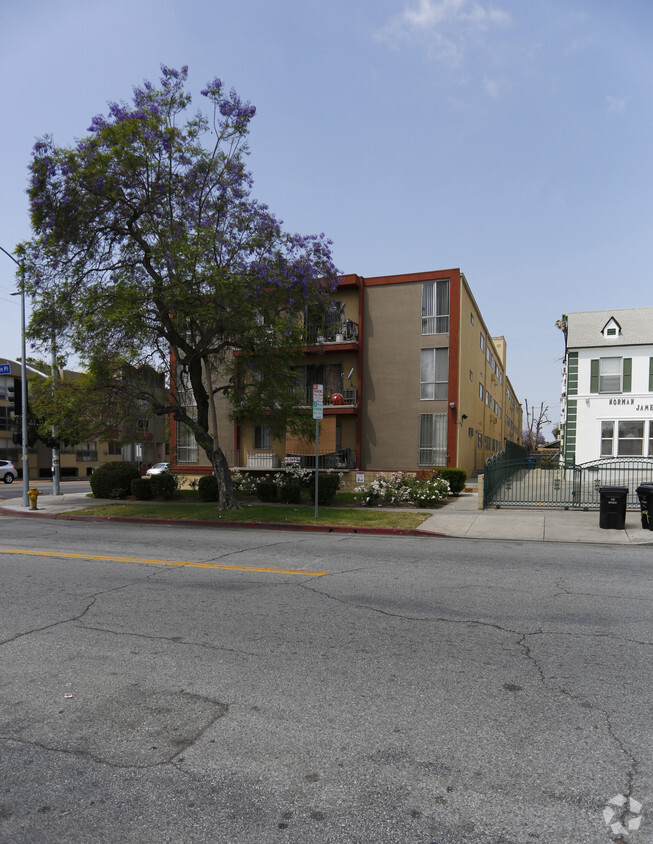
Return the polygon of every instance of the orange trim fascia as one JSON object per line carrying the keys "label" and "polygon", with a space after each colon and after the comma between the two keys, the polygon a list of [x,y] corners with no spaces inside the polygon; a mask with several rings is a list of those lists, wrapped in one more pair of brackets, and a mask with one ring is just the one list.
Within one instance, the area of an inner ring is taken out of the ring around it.
{"label": "orange trim fascia", "polygon": [[444,270],[436,270],[416,273],[365,278],[364,283],[365,286],[373,286],[395,284],[421,282],[434,280],[449,279],[453,280],[455,278],[460,279],[460,268],[453,268]]}
{"label": "orange trim fascia", "polygon": [[449,407],[448,412],[447,441],[447,466],[456,466],[457,460],[458,435],[459,389],[460,328],[461,298],[460,270],[453,270],[450,275],[449,350],[449,381],[448,390],[449,402],[455,401],[455,408]]}
{"label": "orange trim fascia", "polygon": [[358,277],[359,300],[358,329],[358,393],[357,416],[356,451],[356,466],[362,469],[362,446],[363,424],[363,397],[364,349],[364,325],[365,289],[367,282],[363,277]]}

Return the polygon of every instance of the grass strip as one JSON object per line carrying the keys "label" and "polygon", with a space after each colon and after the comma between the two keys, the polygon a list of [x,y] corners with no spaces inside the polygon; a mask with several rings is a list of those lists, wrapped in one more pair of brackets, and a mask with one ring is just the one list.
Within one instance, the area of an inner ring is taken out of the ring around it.
{"label": "grass strip", "polygon": [[244,504],[240,509],[232,511],[219,511],[215,503],[173,502],[124,502],[103,506],[96,506],[74,512],[78,515],[103,516],[154,519],[243,522],[271,524],[316,525],[358,527],[378,527],[398,529],[412,529],[417,527],[432,514],[413,510],[393,511],[380,508],[357,508],[319,507],[316,522],[314,506]]}

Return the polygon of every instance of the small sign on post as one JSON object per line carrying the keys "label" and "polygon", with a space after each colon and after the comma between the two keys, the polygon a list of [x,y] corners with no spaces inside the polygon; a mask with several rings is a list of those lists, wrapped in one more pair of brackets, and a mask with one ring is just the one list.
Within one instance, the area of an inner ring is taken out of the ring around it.
{"label": "small sign on post", "polygon": [[318,474],[319,452],[319,424],[321,419],[323,419],[323,395],[324,387],[320,384],[313,384],[313,416],[316,426],[316,442],[315,465],[315,519],[317,522],[318,516]]}

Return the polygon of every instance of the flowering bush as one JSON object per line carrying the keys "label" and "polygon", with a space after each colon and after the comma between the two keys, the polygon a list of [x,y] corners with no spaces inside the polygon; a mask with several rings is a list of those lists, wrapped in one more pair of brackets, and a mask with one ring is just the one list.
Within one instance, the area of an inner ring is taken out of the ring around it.
{"label": "flowering bush", "polygon": [[370,506],[377,504],[395,504],[408,503],[410,499],[410,477],[398,472],[390,475],[381,474],[367,486],[356,487],[354,491],[364,495],[363,504]]}
{"label": "flowering bush", "polygon": [[255,495],[257,490],[257,486],[255,478],[248,474],[244,474],[237,470],[232,473],[232,482],[234,490],[245,495]]}
{"label": "flowering bush", "polygon": [[446,498],[450,493],[450,486],[448,481],[441,477],[433,476],[431,478],[425,479],[415,479],[411,485],[411,502],[417,506],[422,507],[431,507],[438,503],[442,498]]}
{"label": "flowering bush", "polygon": [[397,471],[389,476],[381,474],[367,486],[356,487],[355,492],[364,494],[363,503],[368,506],[387,504],[401,504],[408,503],[422,507],[432,507],[449,494],[449,483],[442,478],[435,476],[423,479],[418,479]]}

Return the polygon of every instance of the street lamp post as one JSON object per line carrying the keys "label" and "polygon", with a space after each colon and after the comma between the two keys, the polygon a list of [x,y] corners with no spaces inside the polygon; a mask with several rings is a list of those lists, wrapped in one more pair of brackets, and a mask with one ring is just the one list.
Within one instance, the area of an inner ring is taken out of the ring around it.
{"label": "street lamp post", "polygon": [[21,420],[23,499],[23,507],[29,507],[29,467],[27,421],[27,379],[26,356],[26,321],[24,264],[0,246],[0,250],[10,258],[21,270],[21,287],[20,291],[21,299],[21,395],[22,409]]}

